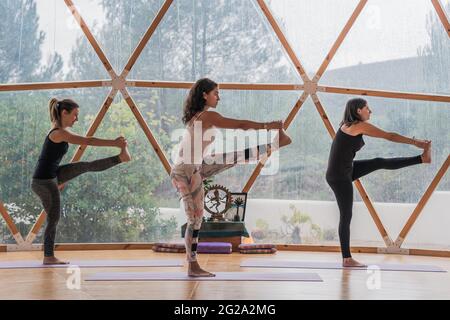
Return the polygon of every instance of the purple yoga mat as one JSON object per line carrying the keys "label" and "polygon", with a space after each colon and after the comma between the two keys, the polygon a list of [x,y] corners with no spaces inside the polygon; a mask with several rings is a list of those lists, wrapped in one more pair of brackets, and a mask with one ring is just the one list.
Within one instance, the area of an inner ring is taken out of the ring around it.
{"label": "purple yoga mat", "polygon": [[298,281],[319,282],[323,281],[319,275],[315,273],[270,273],[266,272],[262,273],[246,272],[217,272],[215,277],[190,277],[184,272],[109,272],[105,273],[96,273],[85,278],[85,281],[166,281],[170,280],[175,281]]}
{"label": "purple yoga mat", "polygon": [[146,260],[70,260],[70,264],[62,265],[43,265],[41,261],[35,260],[30,260],[4,261],[0,261],[0,269],[10,269],[33,268],[62,268],[78,266],[79,267],[181,267],[184,265],[182,260],[152,260],[148,259]]}
{"label": "purple yoga mat", "polygon": [[231,243],[219,242],[199,242],[197,248],[197,252],[200,253],[219,253],[228,254],[232,253],[232,247]]}
{"label": "purple yoga mat", "polygon": [[[241,267],[254,267],[277,268],[292,268],[315,269],[334,269],[357,270],[367,270],[367,267],[342,267],[341,263],[335,262],[304,261],[286,260],[285,261],[279,260],[255,259],[249,259],[241,262]],[[375,263],[373,264],[368,264],[369,269],[374,269],[378,268],[383,271],[405,271],[428,272],[448,272],[440,267],[429,265],[400,264]]]}

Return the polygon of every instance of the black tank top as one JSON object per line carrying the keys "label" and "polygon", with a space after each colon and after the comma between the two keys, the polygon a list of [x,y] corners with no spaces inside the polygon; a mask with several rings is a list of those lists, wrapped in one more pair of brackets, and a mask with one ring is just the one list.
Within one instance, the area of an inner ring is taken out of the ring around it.
{"label": "black tank top", "polygon": [[352,178],[353,164],[353,160],[356,154],[364,145],[363,135],[361,134],[354,136],[347,134],[339,128],[331,146],[326,175],[327,180],[340,180]]}
{"label": "black tank top", "polygon": [[33,177],[33,178],[38,179],[52,179],[56,177],[58,168],[63,157],[67,152],[70,145],[66,142],[56,143],[50,140],[49,135],[59,128],[54,128],[47,135],[43,145],[42,150],[37,163]]}

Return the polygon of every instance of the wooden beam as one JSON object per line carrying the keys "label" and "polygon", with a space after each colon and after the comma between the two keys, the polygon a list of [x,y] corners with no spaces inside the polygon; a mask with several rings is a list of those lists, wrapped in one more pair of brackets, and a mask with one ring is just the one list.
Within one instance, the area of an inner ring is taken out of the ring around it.
{"label": "wooden beam", "polygon": [[[90,137],[94,135],[102,121],[103,121],[104,117],[109,109],[118,91],[117,89],[112,88],[109,93],[107,97],[105,98],[99,111],[95,117],[93,122],[88,129],[85,136]],[[85,150],[88,146],[79,146],[76,152],[72,158],[70,162],[75,162],[79,161]]]}
{"label": "wooden beam", "polygon": [[[369,212],[375,223],[377,228],[381,235],[387,247],[392,245],[392,241],[388,234],[379,217],[369,197],[362,184],[358,179],[354,183],[360,194]],[[335,131],[332,124],[329,119],[324,108],[323,107],[316,93],[311,95],[313,101],[330,136],[334,139],[335,135]]]}
{"label": "wooden beam", "polygon": [[[132,243],[61,243],[55,244],[55,251],[73,251],[96,250],[151,250],[156,243],[130,242]],[[285,244],[277,244],[276,247],[278,251],[325,252],[340,252],[341,250],[340,246],[325,245]],[[450,257],[450,251],[442,250],[414,249],[408,249],[409,255],[443,257]],[[369,253],[378,254],[378,247],[360,246],[355,246],[351,248],[351,253]],[[0,252],[7,252],[7,245],[0,245]]]}
{"label": "wooden beam", "polygon": [[[280,83],[273,84],[269,83],[265,84],[247,83],[219,83],[220,90],[277,90],[275,91],[285,90],[290,91],[303,90],[304,86],[301,84],[278,84]],[[154,81],[132,80],[127,80],[128,86],[138,87],[157,88],[163,88],[186,89],[190,89],[195,82],[184,82],[162,81]]]}
{"label": "wooden beam", "polygon": [[325,110],[322,105],[317,95],[312,93],[311,97],[322,120],[328,132],[332,139],[334,139],[335,135],[335,130],[327,115]]}
{"label": "wooden beam", "polygon": [[345,38],[351,28],[359,15],[363,9],[367,2],[367,0],[361,0],[358,4],[341,32],[332,47],[319,68],[313,80],[313,81],[317,82],[321,77],[330,63],[335,54]]}
{"label": "wooden beam", "polygon": [[264,0],[256,0],[260,7],[281,43],[294,65],[297,71],[304,82],[310,81],[309,77],[307,76],[306,72],[300,62],[286,38],[269,9]]}
{"label": "wooden beam", "polygon": [[286,130],[287,130],[295,118],[304,102],[305,102],[308,96],[308,94],[304,92],[298,100],[286,118],[283,123],[284,126],[282,127]]}
{"label": "wooden beam", "polygon": [[354,184],[356,187],[373,220],[375,224],[387,247],[391,246],[393,242],[391,238],[388,234],[371,201],[365,189],[362,184],[362,183],[359,179],[354,181]]}
{"label": "wooden beam", "polygon": [[132,68],[141,53],[149,40],[158,26],[164,16],[168,10],[173,1],[174,0],[166,0],[162,6],[156,16],[147,30],[143,36],[140,40],[137,46],[129,58],[121,74],[124,78],[129,72]]}
{"label": "wooden beam", "polygon": [[[304,92],[293,107],[284,122],[284,129],[287,129],[290,125],[295,117],[308,96],[308,94]],[[267,156],[259,161],[242,191],[248,193],[251,188],[256,180],[265,164],[268,159]]]}
{"label": "wooden beam", "polygon": [[[93,136],[98,128],[106,113],[113,101],[117,93],[117,89],[112,88],[108,95],[103,102],[102,105],[93,122],[90,126],[85,136]],[[45,210],[42,210],[32,228],[26,238],[27,243],[32,243],[46,219],[46,215]],[[76,151],[70,162],[75,162],[79,161],[85,150],[87,146],[79,146]],[[64,184],[58,186],[61,191],[64,187]]]}
{"label": "wooden beam", "polygon": [[377,97],[382,97],[396,99],[420,100],[425,101],[450,102],[450,95],[436,95],[415,93],[399,92],[381,90],[377,90],[354,88],[335,87],[329,86],[318,86],[317,89],[318,92],[332,93],[354,95],[370,96]]}
{"label": "wooden beam", "polygon": [[76,21],[80,26],[87,39],[95,51],[97,55],[107,71],[112,77],[116,74],[111,64],[93,35],[82,17],[77,9],[71,0],[64,0],[70,11],[74,17]]}
{"label": "wooden beam", "polygon": [[121,92],[124,98],[137,120],[152,146],[158,157],[162,163],[167,173],[170,174],[171,170],[171,166],[164,153],[147,124],[141,113],[132,98],[124,88]]}
{"label": "wooden beam", "polygon": [[3,203],[3,202],[0,201],[0,212],[4,220],[5,221],[9,231],[10,231],[16,241],[17,243],[18,241],[18,239],[22,239],[22,237],[13,220],[7,211]]}
{"label": "wooden beam", "polygon": [[409,251],[409,255],[427,256],[440,257],[445,257],[450,258],[450,251],[440,250],[420,249],[408,249]]}
{"label": "wooden beam", "polygon": [[37,235],[40,229],[44,223],[46,219],[47,216],[45,210],[42,210],[38,216],[32,228],[29,232],[26,238],[26,242],[30,243],[31,244],[33,242]]}
{"label": "wooden beam", "polygon": [[449,18],[443,8],[442,3],[438,0],[431,0],[432,3],[446,31],[449,37],[450,37],[450,25]]}
{"label": "wooden beam", "polygon": [[101,87],[105,86],[105,82],[109,80],[88,80],[86,81],[81,81],[59,82],[51,82],[31,83],[9,84],[0,84],[0,91],[16,91],[39,90],[67,89],[70,88],[84,88]]}
{"label": "wooden beam", "polygon": [[447,171],[450,164],[450,155],[449,155],[439,170],[421,198],[397,238],[395,244],[400,247],[406,237],[420,214],[434,191],[444,175]]}

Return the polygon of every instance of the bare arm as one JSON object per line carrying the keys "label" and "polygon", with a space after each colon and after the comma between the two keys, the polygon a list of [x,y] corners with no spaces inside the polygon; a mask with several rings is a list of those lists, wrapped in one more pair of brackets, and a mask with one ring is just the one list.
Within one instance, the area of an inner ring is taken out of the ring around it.
{"label": "bare arm", "polygon": [[250,129],[258,130],[263,129],[274,130],[281,129],[283,125],[281,121],[265,122],[258,122],[247,120],[242,120],[223,117],[219,113],[215,112],[205,112],[201,117],[201,119],[209,124],[218,128],[235,129],[249,130]]}
{"label": "bare arm", "polygon": [[113,140],[96,138],[94,137],[86,137],[75,134],[67,130],[63,129],[59,129],[54,131],[51,135],[52,140],[57,143],[62,142],[67,142],[71,144],[82,145],[96,146],[113,147],[117,147],[121,148],[125,145],[125,140],[122,136]]}
{"label": "bare arm", "polygon": [[408,144],[413,145],[420,148],[424,148],[426,142],[421,140],[406,137],[397,133],[393,132],[387,132],[369,123],[365,122],[358,123],[358,127],[359,127],[357,131],[362,134],[373,137],[380,138],[390,141],[398,143]]}

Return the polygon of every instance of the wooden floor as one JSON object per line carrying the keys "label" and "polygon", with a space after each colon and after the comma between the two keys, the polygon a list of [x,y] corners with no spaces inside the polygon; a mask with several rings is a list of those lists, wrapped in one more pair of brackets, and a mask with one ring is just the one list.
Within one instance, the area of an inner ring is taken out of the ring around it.
{"label": "wooden floor", "polygon": [[[26,269],[0,270],[0,299],[179,299],[183,300],[190,299],[196,300],[247,299],[251,300],[268,299],[293,299],[297,300],[306,299],[450,299],[450,273],[408,272],[398,272],[382,271],[380,275],[381,288],[370,290],[367,285],[370,275],[366,271],[354,270],[316,270],[240,268],[240,260],[249,258],[294,259],[321,261],[340,261],[339,253],[324,253],[280,251],[273,255],[247,255],[236,253],[229,255],[200,255],[200,262],[207,269],[213,271],[229,271],[243,272],[247,271],[306,272],[316,272],[322,277],[323,282],[253,282],[164,281],[106,282],[87,282],[82,280],[80,289],[68,289],[66,282],[69,276],[65,269]],[[185,254],[157,253],[147,250],[110,250],[106,251],[59,251],[57,256],[65,259],[183,259]],[[437,265],[450,272],[450,258],[368,254],[358,254],[353,257],[367,263],[400,263]],[[185,267],[171,267],[169,268],[85,268],[81,270],[81,279],[92,273],[106,271],[117,272],[186,271]],[[0,254],[0,261],[41,259],[42,252],[9,252]]]}

